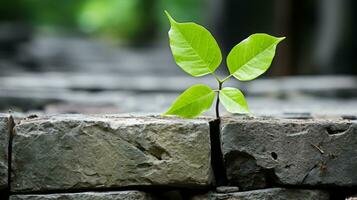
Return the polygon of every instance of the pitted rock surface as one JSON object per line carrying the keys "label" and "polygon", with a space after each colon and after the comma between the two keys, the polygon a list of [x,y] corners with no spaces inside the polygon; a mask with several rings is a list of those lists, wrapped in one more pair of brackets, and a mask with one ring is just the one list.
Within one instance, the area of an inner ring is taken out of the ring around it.
{"label": "pitted rock surface", "polygon": [[225,119],[222,124],[222,149],[229,182],[233,185],[237,185],[244,189],[262,188],[277,184],[287,185],[330,186],[357,186],[357,125],[356,121],[342,120],[333,120],[335,121],[312,119],[303,120],[285,119],[239,119],[235,119]]}
{"label": "pitted rock surface", "polygon": [[152,200],[152,197],[150,195],[143,192],[137,191],[121,191],[119,192],[95,192],[73,193],[56,194],[34,195],[16,195],[10,196],[10,200]]}
{"label": "pitted rock surface", "polygon": [[12,191],[47,191],[72,189],[115,188],[125,186],[141,186],[146,185],[167,186],[204,187],[211,183],[210,151],[209,125],[207,120],[185,120],[174,118],[168,118],[121,116],[112,115],[102,116],[67,115],[59,115],[50,117],[43,117],[36,119],[25,120],[15,127],[15,135],[13,139],[13,158]]}

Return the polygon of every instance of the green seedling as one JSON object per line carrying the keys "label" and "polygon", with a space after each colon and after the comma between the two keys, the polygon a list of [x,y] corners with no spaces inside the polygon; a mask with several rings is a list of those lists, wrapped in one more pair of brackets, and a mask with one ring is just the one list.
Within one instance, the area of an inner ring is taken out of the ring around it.
{"label": "green seedling", "polygon": [[165,12],[171,25],[168,35],[171,49],[174,58],[178,66],[187,73],[195,77],[200,77],[209,74],[213,75],[218,83],[218,89],[213,90],[208,86],[200,84],[190,87],[179,96],[164,115],[174,115],[186,118],[195,118],[211,108],[215,97],[217,95],[216,108],[216,117],[219,118],[219,106],[220,101],[229,113],[249,113],[248,106],[243,94],[239,89],[230,87],[222,87],[224,82],[233,77],[241,81],[249,81],[254,79],[263,74],[270,66],[274,57],[276,48],[279,43],[286,37],[277,38],[263,33],[253,34],[235,46],[230,52],[226,61],[230,75],[221,79],[214,73],[221,63],[222,59],[222,55],[219,47],[216,41],[209,31],[200,25],[193,23],[180,23],[174,20],[166,10]]}

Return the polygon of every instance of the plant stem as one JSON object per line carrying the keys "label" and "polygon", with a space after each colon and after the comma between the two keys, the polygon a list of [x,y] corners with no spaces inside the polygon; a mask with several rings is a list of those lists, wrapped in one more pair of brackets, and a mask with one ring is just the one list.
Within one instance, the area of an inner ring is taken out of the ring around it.
{"label": "plant stem", "polygon": [[216,104],[216,110],[215,108],[216,112],[216,119],[220,119],[219,108],[220,99],[219,98],[219,94],[222,88],[223,82],[219,81],[218,82],[219,85],[218,90]]}
{"label": "plant stem", "polygon": [[212,74],[218,82],[222,82],[217,75],[213,72]]}
{"label": "plant stem", "polygon": [[232,74],[230,74],[230,75],[223,79],[221,82],[225,82],[227,80],[234,75]]}

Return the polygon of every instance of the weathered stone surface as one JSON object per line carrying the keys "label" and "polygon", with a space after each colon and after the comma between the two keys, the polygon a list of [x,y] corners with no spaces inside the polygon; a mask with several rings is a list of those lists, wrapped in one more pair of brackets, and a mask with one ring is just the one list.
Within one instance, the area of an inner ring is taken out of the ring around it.
{"label": "weathered stone surface", "polygon": [[216,192],[219,193],[226,193],[235,192],[239,192],[239,187],[233,186],[220,186],[216,188]]}
{"label": "weathered stone surface", "polygon": [[262,119],[237,119],[226,119],[222,124],[222,150],[228,178],[231,184],[239,186],[244,189],[261,188],[277,183],[285,185],[340,186],[357,186],[357,126],[356,121],[340,120],[335,121],[323,120]]}
{"label": "weathered stone surface", "polygon": [[315,190],[306,190],[294,189],[272,188],[267,189],[257,190],[242,192],[236,192],[223,194],[219,193],[211,193],[204,195],[193,197],[192,200],[329,200],[329,196],[327,192]]}
{"label": "weathered stone surface", "polygon": [[72,193],[57,194],[35,195],[14,195],[10,196],[10,200],[152,200],[152,196],[146,193],[138,191],[122,191],[118,192],[94,192]]}
{"label": "weathered stone surface", "polygon": [[206,186],[210,184],[211,180],[210,153],[209,126],[208,122],[204,120],[184,120],[173,118],[138,117],[109,115],[105,116],[59,115],[56,116],[25,120],[15,127],[15,135],[13,141],[13,155],[12,191],[36,191],[119,187],[124,186],[148,185],[193,186]]}
{"label": "weathered stone surface", "polygon": [[10,134],[10,129],[11,124],[8,116],[4,114],[0,114],[0,189],[4,189],[7,188],[8,184],[8,149]]}

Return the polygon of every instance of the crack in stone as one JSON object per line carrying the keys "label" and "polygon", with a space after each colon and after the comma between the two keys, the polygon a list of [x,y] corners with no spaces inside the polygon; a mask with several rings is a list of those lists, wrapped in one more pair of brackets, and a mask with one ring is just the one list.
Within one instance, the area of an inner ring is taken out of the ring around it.
{"label": "crack in stone", "polygon": [[[125,142],[129,145],[141,152],[145,155],[149,157],[153,157],[157,159],[158,160],[168,159],[171,158],[171,157],[170,153],[160,146],[156,144],[150,144],[150,146],[149,148],[145,148],[143,145],[136,141],[129,140],[123,137],[119,134],[116,134],[117,137],[121,140]],[[98,124],[94,124],[90,126],[92,127],[94,126],[101,130],[105,132],[109,132],[113,133],[117,132],[117,130],[112,128],[111,126],[105,123],[102,123]]]}
{"label": "crack in stone", "polygon": [[328,126],[325,128],[326,132],[330,135],[342,135],[348,132],[349,132],[352,127],[352,124],[351,124],[346,127],[347,126],[331,126],[333,125]]}
{"label": "crack in stone", "polygon": [[318,164],[316,164],[307,172],[309,173],[306,173],[302,180],[300,184],[304,184],[306,180],[312,171],[317,167],[318,167]]}
{"label": "crack in stone", "polygon": [[8,122],[9,128],[9,132],[8,151],[8,170],[8,185],[7,192],[10,193],[11,189],[11,184],[12,166],[12,144],[14,133],[15,122],[11,114],[8,119],[10,121]]}
{"label": "crack in stone", "polygon": [[154,157],[158,160],[162,160],[166,158],[171,158],[171,155],[163,148],[159,146],[155,145],[150,146],[148,149],[147,149],[140,144],[141,143],[135,142],[131,143],[128,141],[126,141],[136,147],[139,150],[146,155]]}

